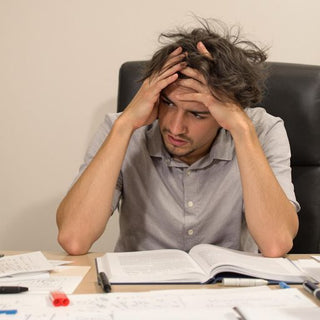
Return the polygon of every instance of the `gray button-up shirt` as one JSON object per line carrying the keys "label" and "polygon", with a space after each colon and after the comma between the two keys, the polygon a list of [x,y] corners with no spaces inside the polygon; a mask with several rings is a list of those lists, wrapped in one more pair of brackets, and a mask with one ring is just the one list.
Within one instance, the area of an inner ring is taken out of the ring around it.
{"label": "gray button-up shirt", "polygon": [[[113,210],[119,207],[120,219],[120,234],[115,250],[120,251],[146,250],[164,248],[175,248],[188,251],[195,245],[201,243],[210,243],[230,248],[248,251],[257,251],[257,246],[249,234],[244,217],[244,212],[241,182],[233,140],[229,132],[221,128],[213,144],[209,153],[191,165],[174,160],[166,150],[163,144],[157,120],[150,126],[141,128],[135,131],[131,138],[118,181],[113,201]],[[290,147],[282,119],[269,115],[263,108],[245,109],[255,126],[261,144],[267,158],[279,182],[290,201],[294,203],[298,212],[300,206],[296,201],[291,180],[290,155]],[[79,174],[85,169],[103,142],[119,114],[111,114],[106,116],[105,120],[98,131],[89,148]]]}

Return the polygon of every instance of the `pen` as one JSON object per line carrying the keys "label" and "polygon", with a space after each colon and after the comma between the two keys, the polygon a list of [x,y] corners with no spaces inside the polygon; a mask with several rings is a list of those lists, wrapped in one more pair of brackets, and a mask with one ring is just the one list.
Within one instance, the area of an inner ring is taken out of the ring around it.
{"label": "pen", "polygon": [[4,254],[0,254],[0,258],[4,257]]}
{"label": "pen", "polygon": [[279,287],[282,289],[286,289],[291,287],[285,282],[281,281],[280,283],[279,281]]}
{"label": "pen", "polygon": [[15,309],[9,309],[7,310],[0,310],[0,314],[5,314],[10,315],[18,313],[17,312],[17,310]]}
{"label": "pen", "polygon": [[246,320],[246,318],[239,308],[237,307],[233,307],[233,310],[238,314],[236,315],[240,316],[240,320]]}
{"label": "pen", "polygon": [[308,292],[312,294],[318,299],[320,299],[320,287],[319,287],[315,284],[310,281],[306,280],[308,281],[303,282],[303,288]]}
{"label": "pen", "polygon": [[223,278],[222,280],[222,284],[225,286],[245,287],[248,286],[255,286],[268,285],[269,282],[266,280],[262,279],[244,278]]}
{"label": "pen", "polygon": [[107,277],[105,273],[106,272],[99,272],[98,276],[98,280],[99,284],[103,287],[103,290],[107,293],[109,293],[111,290],[111,286]]}
{"label": "pen", "polygon": [[12,294],[24,292],[29,290],[28,289],[27,287],[15,286],[0,286],[0,294]]}

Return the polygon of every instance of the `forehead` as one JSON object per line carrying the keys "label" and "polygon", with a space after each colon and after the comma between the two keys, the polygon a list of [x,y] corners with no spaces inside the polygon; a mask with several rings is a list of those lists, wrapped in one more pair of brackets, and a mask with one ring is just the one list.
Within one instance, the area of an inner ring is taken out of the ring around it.
{"label": "forehead", "polygon": [[193,89],[180,85],[176,82],[166,87],[163,91],[163,95],[176,105],[183,108],[184,109],[191,109],[195,111],[203,112],[208,110],[203,104],[197,101],[187,100],[182,100],[176,96],[179,95],[193,93],[198,92]]}
{"label": "forehead", "polygon": [[190,88],[183,86],[179,84],[179,81],[177,81],[173,83],[166,87],[163,91],[166,95],[184,94],[185,93],[192,93],[196,92],[196,91]]}

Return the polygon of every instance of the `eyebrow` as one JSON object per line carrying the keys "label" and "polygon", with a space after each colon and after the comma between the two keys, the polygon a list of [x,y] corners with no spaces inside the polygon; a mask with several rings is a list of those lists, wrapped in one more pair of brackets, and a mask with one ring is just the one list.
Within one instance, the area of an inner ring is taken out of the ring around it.
{"label": "eyebrow", "polygon": [[[185,111],[198,114],[201,115],[206,115],[211,114],[210,111],[200,111],[188,109],[186,110]],[[172,101],[162,92],[160,95],[161,98],[165,100],[169,103],[172,103],[174,105],[176,104]]]}
{"label": "eyebrow", "polygon": [[167,100],[165,101],[173,104],[175,103],[169,99],[162,91],[160,94],[160,96],[161,98],[165,100]]}

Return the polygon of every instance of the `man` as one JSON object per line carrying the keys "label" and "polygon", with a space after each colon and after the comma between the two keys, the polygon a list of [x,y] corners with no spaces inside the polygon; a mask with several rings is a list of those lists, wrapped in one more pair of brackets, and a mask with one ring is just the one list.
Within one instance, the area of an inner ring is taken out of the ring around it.
{"label": "man", "polygon": [[69,254],[84,254],[101,235],[113,211],[118,207],[120,214],[120,235],[116,247],[117,251],[145,250],[164,248],[177,248],[187,251],[197,243],[210,243],[230,248],[251,251],[259,250],[263,255],[273,257],[281,256],[289,251],[298,228],[297,212],[300,206],[296,201],[291,181],[290,148],[282,120],[267,114],[263,108],[251,108],[261,100],[265,53],[252,43],[241,39],[228,33],[221,35],[210,27],[209,23],[203,22],[200,28],[162,35],[172,41],[157,51],[150,62],[141,88],[122,114],[107,115],[87,153],[84,165],[80,169],[79,177],[63,200],[57,211],[58,241]]}

